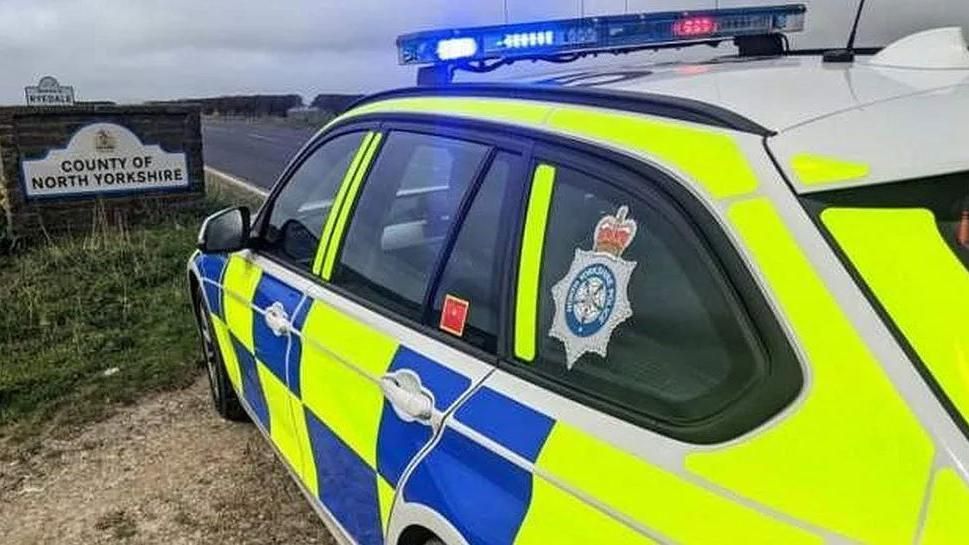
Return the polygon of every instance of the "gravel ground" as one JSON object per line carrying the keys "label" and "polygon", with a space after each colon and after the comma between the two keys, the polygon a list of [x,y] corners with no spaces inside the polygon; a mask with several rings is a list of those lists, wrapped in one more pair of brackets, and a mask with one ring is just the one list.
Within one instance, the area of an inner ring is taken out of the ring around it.
{"label": "gravel ground", "polygon": [[218,419],[210,405],[206,383],[202,379],[186,390],[153,396],[67,438],[46,438],[28,453],[0,444],[0,544],[37,544],[82,545],[99,544],[184,544],[207,543],[258,544],[335,544],[264,439],[252,425],[229,423]]}

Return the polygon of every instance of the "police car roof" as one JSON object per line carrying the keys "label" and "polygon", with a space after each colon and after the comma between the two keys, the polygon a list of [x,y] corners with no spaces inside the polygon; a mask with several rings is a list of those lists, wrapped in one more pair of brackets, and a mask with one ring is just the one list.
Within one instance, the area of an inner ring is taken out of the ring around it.
{"label": "police car roof", "polygon": [[787,56],[765,59],[747,59],[724,57],[704,62],[620,65],[537,75],[515,81],[519,83],[547,85],[554,84],[653,96],[657,95],[697,101],[736,113],[774,132],[780,133],[813,121],[879,103],[931,93],[969,94],[969,70],[941,70],[881,67],[869,64],[870,57],[860,57],[853,63],[838,64],[824,63],[820,56]]}
{"label": "police car roof", "polygon": [[448,94],[471,96],[480,95],[576,102],[586,94],[589,102],[606,108],[635,109],[606,99],[606,91],[615,99],[623,97],[633,100],[638,96],[645,101],[663,102],[701,109],[706,106],[724,116],[734,114],[731,123],[708,121],[717,125],[740,124],[736,129],[752,132],[781,133],[811,122],[888,101],[902,101],[929,94],[969,95],[969,69],[935,69],[886,67],[869,64],[871,57],[860,56],[854,63],[824,63],[819,55],[753,59],[725,57],[693,63],[618,64],[573,70],[541,73],[507,80],[490,79],[490,83],[455,84],[439,87],[401,89],[369,96],[361,102],[373,102],[394,96]]}
{"label": "police car roof", "polygon": [[564,85],[589,85],[596,89],[691,100],[734,113],[770,131],[770,147],[800,192],[821,191],[828,187],[801,184],[792,165],[798,156],[828,157],[863,165],[868,173],[854,184],[865,185],[969,171],[969,93],[969,69],[937,69],[886,67],[873,63],[873,57],[858,57],[854,63],[826,63],[817,55],[756,59],[722,58],[704,62],[612,67],[533,78],[529,81],[557,82]]}
{"label": "police car roof", "polygon": [[825,63],[820,55],[789,55],[767,58],[720,57],[696,62],[614,64],[520,77],[503,84],[463,84],[393,91],[368,97],[364,102],[373,102],[397,96],[450,95],[511,98],[569,103],[659,116],[735,130],[769,137],[769,146],[800,192],[822,190],[826,187],[801,185],[790,164],[803,155],[834,158],[863,166],[867,174],[854,183],[861,185],[969,171],[969,93],[969,54],[960,29],[937,29],[902,39],[875,56],[860,56],[852,63]]}
{"label": "police car roof", "polygon": [[800,193],[827,189],[825,185],[801,185],[791,165],[795,157],[806,154],[834,158],[864,165],[869,174],[856,182],[858,186],[969,171],[969,95],[969,69],[929,69],[895,68],[873,65],[871,57],[858,57],[854,63],[836,64],[824,63],[820,56],[788,56],[764,59],[721,58],[703,62],[650,64],[623,64],[535,75],[500,84],[478,83],[392,91],[367,97],[366,103],[396,96],[449,95],[515,98],[568,103],[636,112],[726,128],[769,137],[772,150]]}

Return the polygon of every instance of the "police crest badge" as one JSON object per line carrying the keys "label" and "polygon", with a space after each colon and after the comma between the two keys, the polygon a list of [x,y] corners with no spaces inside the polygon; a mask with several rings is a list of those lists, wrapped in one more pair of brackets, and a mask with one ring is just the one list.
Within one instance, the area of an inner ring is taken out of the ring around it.
{"label": "police crest badge", "polygon": [[621,255],[635,239],[638,227],[635,221],[628,217],[628,206],[621,206],[615,216],[609,215],[602,218],[595,227],[594,244],[592,251],[577,248],[569,271],[551,290],[556,309],[549,335],[564,343],[568,370],[572,369],[578,359],[587,353],[594,353],[605,358],[611,337],[615,329],[633,314],[628,295],[628,284],[637,263],[624,260]]}

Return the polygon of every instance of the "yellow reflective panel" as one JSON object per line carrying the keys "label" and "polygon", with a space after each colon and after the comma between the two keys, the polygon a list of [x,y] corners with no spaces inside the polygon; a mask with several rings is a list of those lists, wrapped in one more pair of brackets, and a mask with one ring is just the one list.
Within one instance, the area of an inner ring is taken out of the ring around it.
{"label": "yellow reflective panel", "polygon": [[317,491],[317,477],[315,465],[311,459],[304,459],[312,452],[301,402],[263,363],[257,362],[257,371],[261,387],[265,397],[270,420],[270,435],[273,442],[290,467],[299,477],[308,490]]}
{"label": "yellow reflective panel", "polygon": [[822,212],[822,221],[890,316],[963,416],[969,419],[969,290],[969,273],[942,237],[931,211],[920,209],[832,209]]}
{"label": "yellow reflective panel", "polygon": [[[823,542],[819,537],[725,498],[633,456],[560,421],[554,427],[537,461],[537,466],[563,482],[677,543],[690,544],[726,543],[776,545],[816,544]],[[532,502],[534,509],[546,509],[535,505],[538,499],[550,499],[553,505],[564,506],[554,497],[539,494]],[[559,539],[541,533],[533,537],[547,539],[529,543],[560,543]],[[592,540],[591,543],[627,543],[623,541]],[[534,517],[544,516],[540,510]],[[581,514],[572,509],[572,514]]]}
{"label": "yellow reflective panel", "polygon": [[319,275],[322,270],[326,250],[347,192],[366,153],[375,134],[371,132],[365,135],[341,183],[327,216],[321,235],[312,270],[314,275]]}
{"label": "yellow reflective panel", "polygon": [[779,302],[811,369],[806,398],[794,413],[749,438],[727,447],[690,454],[685,461],[687,469],[747,498],[852,539],[875,544],[910,543],[914,540],[934,453],[932,441],[906,405],[768,200],[761,198],[733,204],[728,216]]}
{"label": "yellow reflective panel", "polygon": [[348,316],[336,309],[319,301],[313,301],[304,328],[304,338],[321,345],[344,361],[348,362],[376,381],[385,374],[396,352],[398,344],[394,339],[364,323]]}
{"label": "yellow reflective panel", "polygon": [[[376,469],[377,438],[384,400],[377,381],[389,368],[398,345],[391,339],[343,315],[326,305],[314,301],[303,330],[303,344],[300,368],[300,376],[303,401],[310,410],[372,467]],[[322,351],[318,344],[327,349]]]}
{"label": "yellow reflective panel", "polygon": [[919,545],[963,545],[969,542],[969,488],[952,468],[944,468],[937,473],[932,488],[932,492],[925,523]]}
{"label": "yellow reflective panel", "polygon": [[541,263],[548,218],[556,172],[554,167],[547,165],[539,165],[536,169],[530,193],[519,265],[515,325],[515,355],[525,361],[531,361],[535,358],[536,342],[537,312]]}
{"label": "yellow reflective panel", "polygon": [[223,300],[224,313],[229,330],[235,335],[238,340],[250,353],[254,353],[253,330],[253,309],[251,305],[254,295],[261,277],[262,271],[250,262],[237,255],[231,255],[223,277],[223,285],[224,289]]}
{"label": "yellow reflective panel", "polygon": [[806,154],[800,154],[793,157],[792,162],[792,167],[800,182],[806,185],[815,185],[849,181],[867,177],[870,172],[869,164],[841,160],[833,158]]}
{"label": "yellow reflective panel", "polygon": [[344,118],[379,112],[410,112],[452,115],[538,127],[545,126],[585,139],[609,142],[616,146],[632,149],[659,158],[692,177],[715,198],[735,197],[753,192],[758,186],[757,179],[741,149],[727,132],[670,120],[573,107],[569,105],[505,99],[415,97],[389,100],[366,105],[347,114]]}
{"label": "yellow reflective panel", "polygon": [[379,147],[382,137],[381,133],[377,133],[370,138],[368,147],[353,176],[351,184],[348,188],[327,246],[326,255],[322,270],[322,277],[328,281],[331,277],[336,257],[339,251],[350,213],[353,208],[363,181],[367,174],[374,155]]}
{"label": "yellow reflective panel", "polygon": [[226,371],[232,385],[236,392],[241,393],[242,391],[241,372],[237,357],[229,335],[228,326],[219,318],[213,314],[210,314],[210,319]]}
{"label": "yellow reflective panel", "polygon": [[698,128],[687,124],[629,115],[605,113],[590,110],[570,109],[563,108],[553,112],[548,121],[549,126],[589,138],[610,142],[618,146],[632,149],[657,157],[690,176],[715,198],[727,198],[748,194],[758,187],[757,179],[746,158],[732,136],[723,132]]}
{"label": "yellow reflective panel", "polygon": [[306,342],[302,351],[300,374],[303,402],[321,421],[373,468],[376,468],[377,435],[383,407],[383,397],[376,382]]}
{"label": "yellow reflective panel", "polygon": [[415,97],[394,99],[365,105],[350,112],[344,117],[352,117],[380,112],[404,112],[461,115],[495,121],[503,121],[536,125],[543,123],[551,109],[551,105],[542,103],[504,99]]}
{"label": "yellow reflective panel", "polygon": [[657,543],[651,539],[539,477],[535,477],[529,509],[513,545],[587,545],[591,544],[644,545]]}
{"label": "yellow reflective panel", "polygon": [[377,477],[378,497],[383,535],[386,536],[388,528],[390,515],[393,505],[395,494],[394,488],[378,473]]}

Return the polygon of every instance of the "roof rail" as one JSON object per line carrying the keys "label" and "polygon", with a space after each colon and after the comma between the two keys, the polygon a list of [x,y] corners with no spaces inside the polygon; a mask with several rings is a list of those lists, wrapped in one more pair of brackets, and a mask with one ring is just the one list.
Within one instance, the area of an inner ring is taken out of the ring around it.
{"label": "roof rail", "polygon": [[420,97],[449,97],[500,98],[563,103],[612,109],[674,119],[753,134],[764,137],[773,136],[776,132],[761,125],[750,119],[730,110],[704,102],[685,98],[645,93],[583,87],[575,88],[536,84],[465,83],[445,85],[435,87],[423,86],[390,90],[366,96],[352,105],[349,110],[362,105],[397,98]]}

